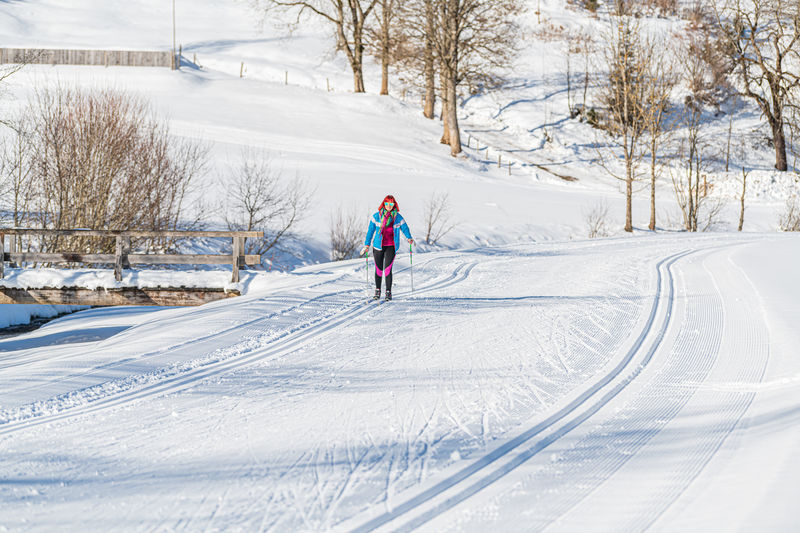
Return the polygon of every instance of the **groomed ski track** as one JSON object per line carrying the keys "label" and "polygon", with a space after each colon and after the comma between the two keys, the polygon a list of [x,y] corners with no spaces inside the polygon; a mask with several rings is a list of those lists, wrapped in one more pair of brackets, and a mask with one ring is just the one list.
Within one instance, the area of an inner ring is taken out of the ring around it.
{"label": "groomed ski track", "polygon": [[[624,387],[634,379],[649,362],[662,340],[669,326],[674,302],[674,284],[672,264],[691,252],[683,251],[659,261],[656,267],[658,291],[654,298],[646,324],[625,356],[609,373],[601,376],[567,404],[548,417],[467,466],[413,497],[396,506],[391,510],[352,530],[357,533],[372,531],[384,526],[397,531],[412,531],[452,508],[504,476],[586,420],[614,398]],[[532,445],[530,440],[539,437]],[[517,450],[526,444],[525,450]]]}
{"label": "groomed ski track", "polygon": [[[755,241],[752,237],[662,238],[498,247],[431,254],[414,264],[417,287],[411,295],[404,270],[398,270],[395,302],[369,302],[362,261],[323,271],[295,287],[246,301],[242,317],[264,308],[264,316],[236,321],[194,339],[84,369],[79,365],[54,379],[58,391],[78,381],[91,384],[83,390],[0,407],[0,444],[8,453],[0,471],[0,512],[21,521],[0,524],[11,529],[38,520],[39,530],[54,524],[61,505],[84,511],[94,524],[106,524],[124,506],[120,529],[196,530],[201,529],[385,531],[520,531],[642,531],[681,521],[680,509],[690,504],[689,491],[728,441],[733,441],[757,391],[724,384],[761,383],[769,360],[769,339],[756,290],[733,256]],[[33,349],[2,354],[0,364],[10,389],[24,399],[41,389],[14,378],[73,360],[81,350],[112,350],[114,336],[97,344],[78,345],[52,357]],[[14,491],[20,477],[61,480],[61,488],[45,486],[49,507],[30,507]],[[156,441],[136,436],[136,427],[171,433],[173,426],[204,441],[203,446],[187,446],[166,436]],[[56,463],[27,449],[93,449],[95,440],[106,444],[79,461],[64,450]],[[178,449],[178,463],[150,457],[161,441]],[[157,371],[104,382],[108,375],[129,373],[138,359]],[[223,476],[202,460],[205,447],[221,451]],[[109,489],[114,506],[90,509],[82,504]],[[85,478],[86,465],[118,481],[115,488]],[[194,356],[185,366],[173,365],[177,352]],[[130,328],[130,333],[147,332],[157,321]],[[457,343],[444,361],[437,354],[449,343]],[[396,344],[379,344],[384,335],[399,336]],[[408,383],[391,375],[406,368]],[[81,487],[79,500],[70,496],[69,487]],[[143,451],[125,461],[127,447]],[[118,441],[119,431],[133,435],[133,440]],[[141,507],[153,510],[142,525]],[[183,479],[198,485],[185,493]],[[388,436],[379,433],[384,424],[392,425]],[[276,320],[284,326],[264,334]]]}
{"label": "groomed ski track", "polygon": [[[153,376],[154,382],[140,386],[132,385],[130,389],[114,393],[95,396],[84,405],[65,409],[55,413],[29,417],[0,425],[0,436],[43,424],[66,420],[102,410],[121,406],[132,402],[182,391],[206,379],[247,366],[254,363],[283,356],[301,347],[312,339],[317,339],[356,317],[369,312],[375,303],[362,296],[353,301],[354,294],[363,293],[363,289],[352,289],[331,295],[348,297],[351,301],[343,305],[330,316],[304,325],[297,330],[285,333],[262,349],[248,350],[248,346],[271,317],[257,319],[245,325],[249,334],[239,342],[241,348],[233,347],[240,355],[205,364],[185,371],[178,370],[174,376],[166,377]],[[476,263],[460,264],[445,278],[431,281],[415,291],[420,294],[450,286],[466,279]],[[317,297],[301,303],[296,307],[312,305],[323,297]],[[16,363],[7,363],[6,367],[18,366]],[[309,289],[319,288],[310,285]],[[5,367],[0,364],[0,371]],[[287,311],[295,310],[294,306]]]}
{"label": "groomed ski track", "polygon": [[[709,390],[703,386],[706,381],[726,383],[760,383],[769,359],[767,328],[758,313],[760,304],[749,280],[731,261],[732,244],[673,256],[666,264],[668,279],[659,328],[648,327],[641,335],[651,337],[649,347],[638,341],[635,346],[641,353],[634,367],[618,370],[629,374],[601,393],[604,379],[589,389],[600,398],[588,408],[577,401],[475,462],[354,531],[470,530],[525,531],[647,531],[683,496],[739,424],[755,397],[755,391]],[[709,430],[677,442],[669,424],[680,418],[691,421],[704,418]],[[683,292],[702,295],[686,299],[680,309],[675,303],[671,265],[684,256]],[[499,489],[472,500],[468,499],[523,465],[529,469]],[[644,372],[646,377],[639,380],[627,399],[608,409],[620,391]],[[551,455],[535,467],[524,463],[546,449]],[[657,351],[662,354],[659,368],[648,373],[647,368]],[[558,446],[551,446],[576,428],[580,429]],[[492,471],[473,475],[496,461]],[[544,432],[546,436],[527,443]],[[520,515],[511,509],[525,509]]]}

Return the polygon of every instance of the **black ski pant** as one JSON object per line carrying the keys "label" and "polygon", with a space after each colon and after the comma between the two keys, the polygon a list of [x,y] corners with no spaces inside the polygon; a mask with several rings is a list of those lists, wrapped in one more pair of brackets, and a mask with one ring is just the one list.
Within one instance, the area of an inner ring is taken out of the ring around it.
{"label": "black ski pant", "polygon": [[375,275],[375,281],[377,290],[381,288],[381,280],[384,276],[386,280],[386,291],[391,291],[392,281],[392,269],[395,256],[395,246],[384,246],[382,250],[373,249],[376,270]]}

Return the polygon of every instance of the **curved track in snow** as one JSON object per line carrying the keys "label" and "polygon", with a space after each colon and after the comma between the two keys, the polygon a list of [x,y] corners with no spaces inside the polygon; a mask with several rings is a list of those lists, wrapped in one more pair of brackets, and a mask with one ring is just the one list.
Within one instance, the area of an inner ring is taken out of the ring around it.
{"label": "curved track in snow", "polygon": [[[247,326],[254,329],[251,335],[230,349],[235,355],[172,374],[165,377],[156,376],[144,383],[127,384],[119,383],[120,390],[108,393],[104,391],[108,384],[103,384],[91,401],[75,407],[58,408],[63,399],[56,399],[54,407],[46,414],[27,417],[0,425],[0,436],[48,423],[65,420],[102,410],[121,406],[132,402],[178,392],[192,387],[203,380],[256,363],[281,357],[326,334],[353,319],[374,310],[381,303],[361,300],[346,304],[331,316],[310,322],[296,331],[289,331],[264,346],[252,346],[253,339],[267,318],[259,318]],[[455,285],[465,280],[478,263],[472,262],[460,264],[446,277],[423,284],[414,294],[421,294]],[[359,288],[341,292],[342,293],[360,292]]]}
{"label": "curved track in snow", "polygon": [[[683,251],[661,260],[657,265],[657,291],[644,327],[623,359],[611,370],[592,383],[565,406],[504,444],[418,494],[395,506],[392,510],[371,519],[352,530],[360,533],[374,530],[385,526],[393,530],[406,531],[416,529],[460,503],[510,472],[525,461],[586,420],[610,401],[641,372],[642,368],[649,362],[664,336],[670,323],[674,298],[674,284],[672,267],[676,261],[690,252]],[[637,360],[638,355],[640,360],[635,368],[631,368],[631,363]],[[523,450],[519,450],[523,445],[529,445]],[[629,374],[623,376],[627,368]]]}
{"label": "curved track in snow", "polygon": [[[758,312],[759,300],[747,277],[731,260],[732,245],[697,251],[681,263],[679,279],[673,280],[674,255],[665,268],[668,279],[657,327],[645,332],[654,339],[626,378],[615,383],[588,407],[576,405],[556,421],[553,417],[421,493],[355,529],[366,532],[380,527],[404,532],[429,525],[431,529],[526,531],[644,531],[655,525],[684,495],[742,420],[755,396],[755,391],[713,386],[717,383],[758,383],[763,379],[770,353],[767,328]],[[522,465],[526,467],[489,494],[477,494]],[[512,451],[526,440],[547,433],[518,452]],[[546,448],[550,459],[536,456]],[[496,462],[497,466],[490,472],[484,467]],[[673,286],[679,284],[677,300]],[[537,464],[525,464],[535,458]]]}

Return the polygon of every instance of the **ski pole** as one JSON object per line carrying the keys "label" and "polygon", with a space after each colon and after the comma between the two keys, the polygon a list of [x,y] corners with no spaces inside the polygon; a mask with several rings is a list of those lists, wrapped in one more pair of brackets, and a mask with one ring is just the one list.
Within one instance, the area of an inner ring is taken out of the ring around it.
{"label": "ski pole", "polygon": [[368,261],[369,255],[369,249],[367,249],[365,256],[365,272],[367,288],[369,291],[369,259]]}
{"label": "ski pole", "polygon": [[412,243],[409,243],[410,257],[410,261],[411,281],[411,287],[412,293],[414,292],[413,271],[413,252]]}

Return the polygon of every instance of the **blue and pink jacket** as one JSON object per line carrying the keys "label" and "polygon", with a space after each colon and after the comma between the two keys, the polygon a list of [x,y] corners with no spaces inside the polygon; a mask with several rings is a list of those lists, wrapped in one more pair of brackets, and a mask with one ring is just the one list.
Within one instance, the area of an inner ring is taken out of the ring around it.
{"label": "blue and pink jacket", "polygon": [[393,232],[395,250],[399,251],[400,236],[401,231],[407,239],[412,239],[410,231],[402,216],[396,211],[389,213],[382,209],[372,215],[364,244],[366,246],[372,244],[373,248],[380,250],[383,249],[383,229],[388,225],[392,228]]}

